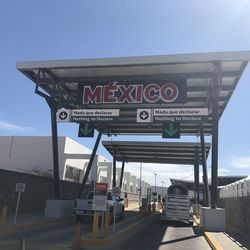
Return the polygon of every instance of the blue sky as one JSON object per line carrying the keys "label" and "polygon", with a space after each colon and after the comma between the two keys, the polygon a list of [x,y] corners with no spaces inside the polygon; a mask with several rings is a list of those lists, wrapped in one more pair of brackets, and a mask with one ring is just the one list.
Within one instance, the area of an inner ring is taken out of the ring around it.
{"label": "blue sky", "polygon": [[[52,1],[16,0],[0,0],[0,69],[1,75],[0,94],[0,135],[50,135],[50,113],[47,105],[42,98],[34,94],[34,84],[16,70],[15,65],[17,61],[113,57],[204,52],[246,50],[250,50],[250,0],[224,0],[216,1],[184,0],[180,1],[152,0],[113,0],[99,1],[95,0],[75,1],[56,0]],[[243,75],[235,92],[220,121],[219,150],[219,163],[220,173],[224,175],[249,174],[250,170],[250,109],[250,66],[248,66]],[[159,173],[158,181],[166,181],[170,177],[181,178],[192,175],[192,167],[170,166],[153,166]],[[58,125],[60,135],[66,135],[91,148],[94,143],[94,139],[77,139],[78,127],[74,124]],[[154,178],[152,166],[144,165],[144,178],[154,184]],[[134,164],[127,167],[137,175],[139,169],[138,164]],[[104,149],[100,147],[99,152],[105,156],[111,158]],[[112,139],[126,140],[131,138],[120,136]],[[198,138],[184,138],[185,141],[196,140]],[[148,140],[152,138],[139,137],[139,139]],[[161,136],[152,139],[162,141]]]}

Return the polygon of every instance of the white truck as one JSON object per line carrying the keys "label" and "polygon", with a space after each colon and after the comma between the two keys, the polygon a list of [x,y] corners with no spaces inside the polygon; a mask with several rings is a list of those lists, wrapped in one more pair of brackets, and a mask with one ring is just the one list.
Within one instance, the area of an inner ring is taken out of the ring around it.
{"label": "white truck", "polygon": [[174,184],[169,187],[168,190],[167,196],[164,198],[161,219],[163,221],[181,221],[190,224],[194,223],[193,222],[192,213],[192,209],[190,201],[188,194],[188,190],[183,185],[179,184]]}
{"label": "white truck", "polygon": [[[74,213],[77,217],[77,221],[81,221],[82,220],[84,216],[93,216],[94,211],[93,210],[92,205],[93,201],[94,193],[93,191],[90,191],[86,199],[76,199],[74,205]],[[107,206],[110,212],[110,220],[111,222],[114,216],[114,209],[116,217],[118,217],[122,219],[124,214],[124,202],[122,198],[118,198],[112,197],[112,196],[111,192],[107,192]]]}

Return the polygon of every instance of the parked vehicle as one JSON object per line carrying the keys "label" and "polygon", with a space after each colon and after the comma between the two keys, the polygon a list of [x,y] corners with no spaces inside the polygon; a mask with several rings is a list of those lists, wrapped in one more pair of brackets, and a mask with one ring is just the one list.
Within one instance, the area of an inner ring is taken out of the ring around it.
{"label": "parked vehicle", "polygon": [[[92,190],[87,196],[87,198],[85,199],[76,199],[74,205],[74,213],[77,217],[77,219],[78,221],[82,219],[85,216],[93,216],[94,210],[93,212],[92,205],[93,201],[94,193]],[[114,209],[116,217],[123,218],[124,212],[124,202],[122,198],[118,198],[112,197],[112,196],[111,192],[108,192],[107,195],[107,208],[109,209],[110,213],[110,219],[111,221],[114,215]]]}
{"label": "parked vehicle", "polygon": [[168,192],[166,196],[166,197],[163,198],[163,206],[161,218],[162,221],[181,221],[189,224],[193,223],[192,210],[191,202],[190,201],[186,187],[180,184],[173,184],[168,188]]}

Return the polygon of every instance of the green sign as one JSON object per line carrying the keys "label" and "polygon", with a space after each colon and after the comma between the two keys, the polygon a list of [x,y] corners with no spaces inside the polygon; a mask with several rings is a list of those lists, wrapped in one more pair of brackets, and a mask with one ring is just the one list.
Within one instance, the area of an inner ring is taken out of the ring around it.
{"label": "green sign", "polygon": [[163,129],[162,138],[180,138],[180,124],[175,122],[168,122],[163,124]]}
{"label": "green sign", "polygon": [[94,137],[94,123],[80,123],[79,128],[78,137]]}

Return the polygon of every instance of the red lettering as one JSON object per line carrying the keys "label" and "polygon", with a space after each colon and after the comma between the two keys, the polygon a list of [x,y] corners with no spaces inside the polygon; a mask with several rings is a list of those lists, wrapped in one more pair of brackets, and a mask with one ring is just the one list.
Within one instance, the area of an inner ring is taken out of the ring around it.
{"label": "red lettering", "polygon": [[150,84],[146,86],[144,90],[144,97],[147,102],[153,103],[159,101],[160,98],[159,93],[159,89],[160,89],[159,85],[155,84]]}
{"label": "red lettering", "polygon": [[115,96],[115,91],[117,91],[117,85],[116,87],[117,82],[110,82],[108,85],[104,86],[103,93],[103,103],[117,103],[117,98]]}
{"label": "red lettering", "polygon": [[97,103],[97,104],[101,103],[101,94],[102,86],[96,86],[94,90],[95,91],[92,91],[91,86],[84,86],[83,91],[83,102],[84,104]]}
{"label": "red lettering", "polygon": [[125,85],[119,85],[118,89],[119,88],[121,92],[121,95],[118,100],[119,103],[124,103],[126,101],[129,103],[133,103],[134,101],[134,100],[131,94],[134,89],[134,86],[133,85],[129,85],[127,88]]}
{"label": "red lettering", "polygon": [[143,85],[136,85],[136,89],[135,100],[137,103],[142,103],[142,97],[143,89]]}
{"label": "red lettering", "polygon": [[103,104],[126,103],[144,103],[142,102],[151,103],[155,103],[161,100],[162,102],[169,103],[173,102],[177,99],[179,94],[179,90],[177,86],[173,83],[166,83],[161,85],[154,83],[149,84],[145,85],[142,84],[138,85],[134,84],[128,85],[119,85],[117,81],[111,81],[107,85],[95,86],[95,88],[91,86],[83,86],[83,104],[99,104],[103,103]]}
{"label": "red lettering", "polygon": [[176,85],[171,83],[164,83],[166,84],[162,85],[160,92],[161,99],[166,102],[173,102],[178,96],[178,89]]}
{"label": "red lettering", "polygon": [[105,184],[96,184],[95,188],[96,186],[96,189],[107,189],[107,185]]}

